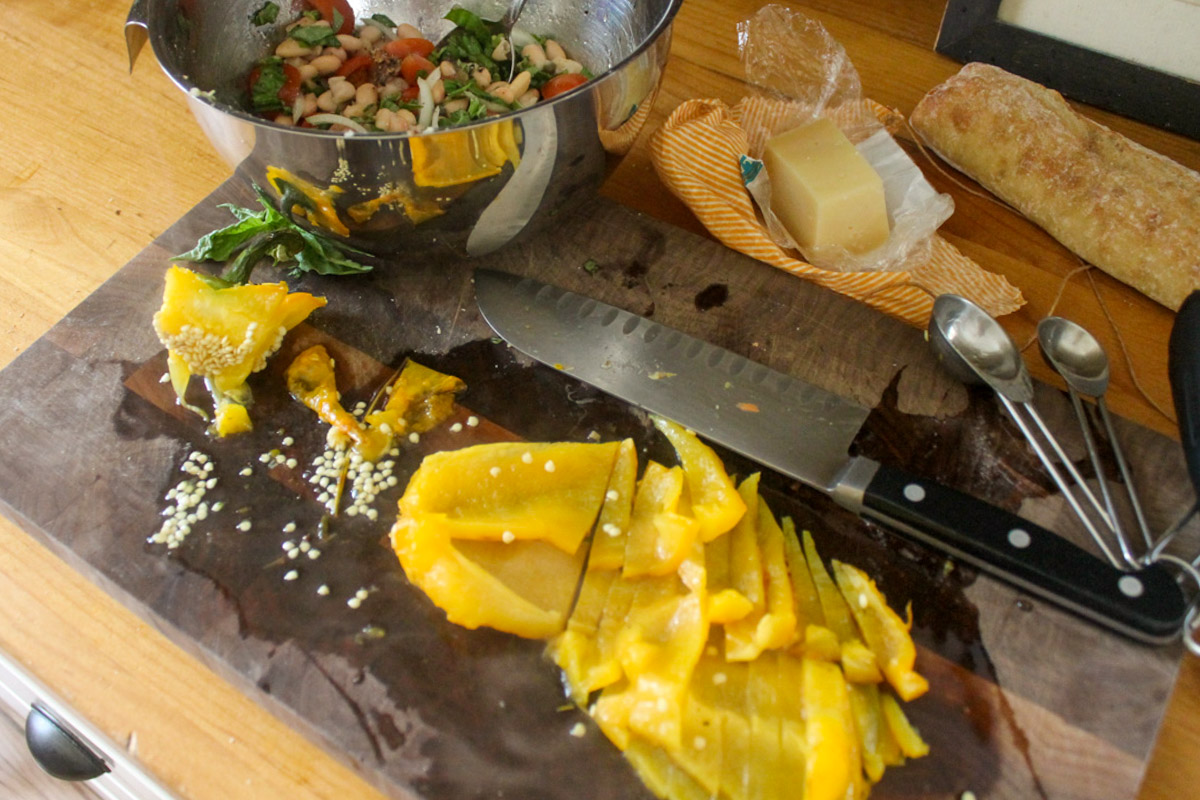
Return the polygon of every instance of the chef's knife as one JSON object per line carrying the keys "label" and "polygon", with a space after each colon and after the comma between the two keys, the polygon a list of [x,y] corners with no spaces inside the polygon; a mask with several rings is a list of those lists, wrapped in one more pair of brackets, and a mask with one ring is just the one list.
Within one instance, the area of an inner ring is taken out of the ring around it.
{"label": "chef's knife", "polygon": [[540,282],[484,268],[475,272],[476,297],[484,318],[500,337],[518,350],[621,399],[682,424],[707,439],[830,495],[838,504],[923,541],[1107,627],[1143,641],[1162,643],[1179,634],[1186,609],[1182,591],[1168,571],[1157,565],[1125,573],[1044,528],[973,497],[863,457],[849,455],[850,447],[870,409],[670,328],[596,300]]}

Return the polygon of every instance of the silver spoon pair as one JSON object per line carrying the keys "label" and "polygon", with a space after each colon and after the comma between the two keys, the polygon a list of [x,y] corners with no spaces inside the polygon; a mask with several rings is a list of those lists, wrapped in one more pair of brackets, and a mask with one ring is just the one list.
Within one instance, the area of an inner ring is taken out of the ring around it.
{"label": "silver spoon pair", "polygon": [[[1150,534],[1103,397],[1109,380],[1108,359],[1098,342],[1083,328],[1060,317],[1045,318],[1038,326],[1039,343],[1045,359],[1065,381],[1100,486],[1103,504],[1098,500],[1033,405],[1033,383],[1018,348],[998,322],[972,302],[956,295],[941,295],[935,301],[928,332],[931,345],[948,371],[963,382],[986,384],[992,388],[1102,553],[1116,569],[1132,569],[1141,565],[1120,522],[1080,395],[1094,398],[1139,527],[1149,548]],[[1122,555],[1117,556],[1077,495],[1081,495],[1102,524],[1116,539]],[[1059,469],[1061,464],[1074,483],[1068,482]],[[1057,459],[1048,454],[1046,444]]]}

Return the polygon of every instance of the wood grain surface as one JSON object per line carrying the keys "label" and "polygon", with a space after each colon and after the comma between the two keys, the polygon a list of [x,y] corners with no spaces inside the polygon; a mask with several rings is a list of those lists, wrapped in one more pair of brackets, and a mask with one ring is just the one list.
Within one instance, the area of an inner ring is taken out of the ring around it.
{"label": "wood grain surface", "polygon": [[[0,318],[0,365],[8,363],[229,175],[187,114],[181,97],[147,56],[129,74],[121,27],[127,8],[110,0],[88,4],[12,2],[2,41],[28,57],[25,68],[0,72],[6,103],[6,146],[0,154],[0,290],[8,310]],[[359,778],[180,649],[7,520],[0,523],[0,645],[119,742],[135,739],[140,759],[183,797],[368,797],[372,793]],[[1121,353],[1117,329],[1130,357],[1117,360],[1111,402],[1118,414],[1174,436],[1165,369],[1170,313],[1099,274],[1094,278],[1116,327],[1111,326],[1085,275],[1070,275],[1078,263],[1041,232],[992,203],[963,189],[929,165],[926,174],[955,197],[959,210],[944,229],[955,244],[988,268],[1004,273],[1025,292],[1029,306],[1004,321],[1020,342],[1028,340],[1034,324],[1056,303],[1100,335],[1112,353]],[[925,91],[958,69],[956,64],[931,52],[942,8],[940,2],[831,1],[794,4],[822,20],[849,51],[869,96],[907,113]],[[649,129],[686,97],[717,97],[733,102],[750,90],[740,81],[733,25],[757,4],[687,0],[675,26],[672,59]],[[1140,796],[1144,800],[1189,796],[1200,783],[1200,667],[1189,657],[1182,668]],[[693,216],[656,181],[644,138],[603,188],[607,197],[702,234]],[[1094,118],[1193,168],[1200,167],[1200,145],[1114,116],[1085,110]],[[1028,359],[1040,378],[1051,379],[1035,357]],[[1138,389],[1125,364],[1135,366]]]}

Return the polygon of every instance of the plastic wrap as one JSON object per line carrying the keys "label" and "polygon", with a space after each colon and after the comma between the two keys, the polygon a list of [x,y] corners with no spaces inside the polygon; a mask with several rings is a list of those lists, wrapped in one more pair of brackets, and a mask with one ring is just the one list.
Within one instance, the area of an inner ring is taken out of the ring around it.
{"label": "plastic wrap", "polygon": [[847,271],[900,270],[929,257],[932,236],[954,210],[951,196],[937,192],[876,116],[866,112],[860,79],[844,49],[819,23],[796,11],[777,5],[769,5],[738,25],[739,50],[748,81],[786,110],[767,129],[747,131],[751,150],[741,158],[743,180],[756,202],[772,240],[782,248],[801,250],[770,209],[770,181],[760,159],[765,142],[772,136],[824,116],[831,118],[882,178],[890,229],[889,239],[878,248],[858,255],[843,248],[822,248],[802,254],[809,263],[825,269]]}

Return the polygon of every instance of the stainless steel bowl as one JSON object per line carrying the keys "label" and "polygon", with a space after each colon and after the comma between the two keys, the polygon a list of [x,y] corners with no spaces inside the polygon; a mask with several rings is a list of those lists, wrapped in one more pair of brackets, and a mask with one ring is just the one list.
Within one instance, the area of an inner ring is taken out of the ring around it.
{"label": "stainless steel bowl", "polygon": [[[184,91],[191,111],[215,148],[241,178],[267,189],[272,175],[290,174],[327,199],[333,215],[318,225],[341,235],[353,245],[377,255],[420,258],[437,254],[484,255],[538,230],[593,195],[605,177],[627,151],[645,121],[660,84],[670,44],[670,26],[682,0],[528,0],[518,26],[533,32],[551,34],[596,75],[580,89],[510,114],[431,134],[346,134],[274,125],[243,110],[245,78],[253,64],[284,38],[283,27],[302,12],[304,3],[283,1],[277,22],[257,28],[248,20],[263,0],[135,0],[125,29],[132,63],[147,40],[166,74]],[[454,27],[443,19],[453,0],[349,0],[357,16],[384,13],[397,22],[413,23],[435,41]],[[455,166],[454,154],[500,141],[516,146],[520,158],[510,158],[498,174],[477,178]],[[488,19],[499,19],[507,3],[459,3]]]}

